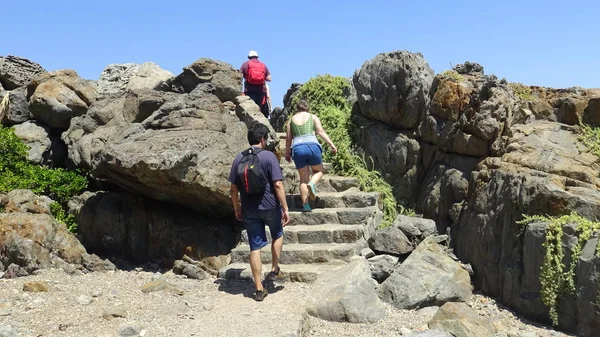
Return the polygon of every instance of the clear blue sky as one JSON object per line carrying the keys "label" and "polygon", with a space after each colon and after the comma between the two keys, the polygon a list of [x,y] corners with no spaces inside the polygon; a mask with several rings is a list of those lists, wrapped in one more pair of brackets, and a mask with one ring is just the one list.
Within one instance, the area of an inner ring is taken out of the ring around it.
{"label": "clear blue sky", "polygon": [[202,57],[219,59],[239,68],[250,49],[255,49],[272,72],[273,80],[271,86],[275,106],[280,106],[283,95],[292,82],[303,82],[317,74],[349,76],[367,60],[382,52],[405,50],[422,53],[433,69],[438,73],[467,60],[482,63],[487,73],[527,84],[557,87],[600,87],[600,1],[506,0],[502,1],[453,1],[439,0],[403,1],[399,0],[339,1],[314,0],[300,1],[137,1],[31,0],[27,1],[6,1],[1,5],[3,38],[0,44],[0,55],[12,54],[28,58],[39,63],[48,70],[67,68],[74,69],[84,78],[97,79],[107,64],[151,61],[176,74],[185,66]]}

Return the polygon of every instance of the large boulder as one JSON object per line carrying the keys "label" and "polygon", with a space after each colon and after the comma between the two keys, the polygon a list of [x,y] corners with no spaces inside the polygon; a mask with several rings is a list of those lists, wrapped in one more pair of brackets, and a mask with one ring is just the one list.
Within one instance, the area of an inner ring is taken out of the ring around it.
{"label": "large boulder", "polygon": [[206,266],[216,271],[230,263],[228,255],[236,243],[236,232],[226,220],[211,218],[177,205],[157,201],[137,195],[125,193],[99,192],[86,192],[72,200],[69,204],[70,211],[75,214],[82,242],[92,251],[131,259],[137,262],[142,262],[160,258],[168,258],[181,259],[184,253],[191,258],[198,260]]}
{"label": "large boulder", "polygon": [[411,129],[416,128],[422,116],[429,106],[429,97],[431,85],[434,77],[434,73],[421,54],[404,51],[394,51],[396,52],[378,54],[375,58],[365,62],[354,74],[353,81],[357,94],[357,100],[362,114],[370,119],[376,120],[397,129]]}
{"label": "large boulder", "polygon": [[381,172],[382,176],[393,188],[394,195],[400,204],[408,205],[418,188],[424,172],[422,164],[420,146],[414,131],[403,131],[392,128],[382,123],[367,118],[359,114],[354,114],[353,122],[357,127],[353,128],[352,138],[359,145],[361,150],[368,159],[366,163]]}
{"label": "large boulder", "polygon": [[0,124],[8,124],[10,125],[24,122],[33,118],[33,115],[30,113],[28,104],[26,87],[19,87],[19,88],[3,93],[5,94],[0,93],[0,101],[7,99],[6,103],[0,105]]}
{"label": "large boulder", "polygon": [[29,161],[36,164],[49,166],[53,167],[58,166],[63,166],[66,155],[66,147],[59,137],[53,134],[49,128],[36,122],[24,122],[13,127],[15,131],[15,135],[21,139],[28,147],[28,155],[27,157]]}
{"label": "large boulder", "polygon": [[229,194],[230,184],[227,180],[234,157],[248,146],[246,125],[236,117],[229,114],[217,97],[200,90],[187,94],[181,94],[163,104],[141,123],[127,123],[124,119],[122,110],[126,97],[110,100],[103,100],[101,109],[92,111],[87,116],[74,121],[69,130],[63,134],[63,139],[69,148],[69,158],[72,163],[88,168],[94,177],[114,183],[127,190],[159,200],[174,202],[213,216],[231,215],[233,210]]}
{"label": "large boulder", "polygon": [[378,290],[379,296],[385,301],[401,309],[413,309],[419,307],[438,305],[454,301],[466,301],[472,296],[471,282],[469,274],[460,264],[447,255],[443,247],[436,243],[432,236],[423,241],[407,259],[401,264],[396,269],[381,285]]}
{"label": "large boulder", "polygon": [[358,258],[350,262],[348,266],[326,274],[322,278],[318,280],[313,292],[314,297],[318,300],[316,303],[308,307],[307,311],[310,315],[327,320],[340,322],[363,323],[375,323],[385,317],[385,309],[377,296],[368,263],[364,258]]}
{"label": "large boulder", "polygon": [[384,254],[403,255],[411,252],[414,248],[402,230],[393,225],[389,227],[375,231],[371,236],[368,241],[370,247],[373,251]]}
{"label": "large boulder", "polygon": [[593,98],[588,101],[588,104],[583,114],[583,122],[591,125],[596,127],[600,127],[600,98]]}
{"label": "large boulder", "polygon": [[114,95],[122,94],[128,90],[145,89],[158,89],[162,83],[174,77],[172,73],[159,67],[159,66],[151,62],[146,62],[142,64],[129,63],[121,64],[112,64],[106,67],[101,74],[97,83],[98,97],[104,97]]}
{"label": "large boulder", "polygon": [[431,91],[431,108],[419,127],[419,133],[423,140],[436,145],[440,147],[442,151],[464,155],[478,157],[486,156],[495,151],[505,131],[505,122],[518,108],[516,101],[508,85],[503,84],[492,77],[483,78],[466,75],[459,80],[442,74],[435,77]]}
{"label": "large boulder", "polygon": [[5,57],[0,57],[0,83],[5,90],[11,90],[28,85],[31,80],[41,74],[46,72],[40,65],[27,59],[10,55]]}
{"label": "large boulder", "polygon": [[[545,214],[557,216],[574,211],[590,220],[600,220],[600,159],[591,153],[578,139],[576,127],[541,121],[515,126],[505,141],[504,154],[500,157],[486,159],[479,165],[469,181],[470,191],[452,235],[456,255],[474,268],[474,285],[488,295],[494,297],[517,312],[531,319],[549,323],[548,310],[540,301],[540,267],[542,259],[544,238],[543,229],[533,225],[525,227],[517,223],[524,215]],[[597,280],[589,277],[600,263],[594,253],[597,240],[596,236],[583,247],[584,252],[575,270],[577,293],[560,298],[559,327],[586,336],[592,336],[600,319],[594,306],[594,295],[598,288]],[[563,242],[574,242],[573,234],[565,229],[567,236]],[[571,249],[567,244],[563,249],[567,252]]]}
{"label": "large boulder", "polygon": [[302,84],[298,83],[293,83],[290,87],[286,92],[283,98],[284,107],[282,108],[276,107],[271,113],[270,118],[270,122],[274,129],[278,132],[286,132],[285,125],[289,117],[294,109],[292,106],[292,102],[294,98],[298,93],[299,89],[301,88]]}
{"label": "large boulder", "polygon": [[212,83],[215,87],[217,96],[222,102],[233,101],[241,92],[241,84],[242,76],[240,72],[227,63],[206,58],[201,58],[183,69],[183,72],[173,79],[166,82],[171,91],[179,93],[191,93],[200,83]]}
{"label": "large boulder", "polygon": [[61,70],[53,72],[46,73],[34,79],[27,87],[29,104],[29,108],[35,118],[50,127],[58,129],[68,129],[71,118],[85,114],[92,103],[96,98],[97,93],[94,85],[78,76],[76,72],[72,70]]}
{"label": "large boulder", "polygon": [[95,255],[90,255],[73,234],[69,233],[65,225],[56,221],[50,214],[50,206],[51,200],[45,197],[37,197],[31,191],[15,190],[7,194],[1,201],[4,212],[0,214],[0,261],[5,265],[16,264],[30,273],[38,269],[49,268],[62,268],[71,272],[74,264],[81,269],[96,270],[105,270],[114,269],[114,265],[108,261],[103,261]]}
{"label": "large boulder", "polygon": [[280,140],[277,135],[276,132],[267,119],[261,112],[259,107],[254,101],[247,96],[238,96],[236,99],[236,107],[235,112],[240,121],[244,122],[249,129],[253,125],[258,123],[266,125],[269,129],[269,138],[267,141],[267,149],[275,152],[281,158],[282,151],[280,148]]}

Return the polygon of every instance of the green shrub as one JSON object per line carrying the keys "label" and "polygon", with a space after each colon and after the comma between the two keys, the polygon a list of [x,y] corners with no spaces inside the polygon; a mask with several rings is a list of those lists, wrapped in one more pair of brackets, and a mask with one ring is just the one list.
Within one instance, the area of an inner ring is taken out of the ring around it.
{"label": "green shrub", "polygon": [[363,158],[356,153],[350,134],[353,126],[351,122],[351,107],[346,98],[345,92],[351,87],[345,78],[328,75],[319,75],[311,79],[302,86],[292,102],[292,109],[295,110],[295,104],[301,98],[307,99],[312,113],[318,116],[325,130],[338,149],[337,154],[333,155],[325,143],[323,147],[325,150],[323,156],[324,161],[332,163],[335,172],[348,176],[356,177],[362,190],[372,192],[378,192],[382,194],[384,217],[382,227],[389,226],[395,219],[397,212],[397,204],[392,192],[392,187],[386,182],[378,171],[371,171]]}
{"label": "green shrub", "polygon": [[455,70],[447,70],[441,73],[440,74],[440,75],[449,77],[454,79],[459,82],[464,80],[464,77]]}
{"label": "green shrub", "polygon": [[585,146],[589,148],[592,153],[600,158],[600,127],[594,127],[584,123],[580,122],[580,130],[579,139]]}
{"label": "green shrub", "polygon": [[73,222],[69,223],[68,216],[65,215],[64,208],[70,198],[80,193],[87,188],[88,182],[86,178],[77,172],[70,171],[60,168],[52,169],[30,163],[27,159],[27,147],[15,134],[13,129],[8,127],[0,126],[0,178],[0,192],[6,193],[6,192],[17,189],[27,189],[32,191],[37,194],[45,195],[56,201],[56,205],[51,207],[52,212],[55,217],[73,230],[77,227]]}
{"label": "green shrub", "polygon": [[509,86],[515,95],[520,98],[524,100],[533,100],[532,91],[532,89],[528,86],[523,85],[525,84],[514,82],[510,83],[509,82]]}
{"label": "green shrub", "polygon": [[[558,315],[557,311],[558,299],[563,293],[575,293],[575,268],[581,255],[582,248],[592,235],[600,230],[600,222],[594,222],[580,216],[575,213],[558,217],[542,216],[525,216],[523,220],[517,223],[525,225],[534,222],[544,222],[547,224],[545,233],[546,237],[543,247],[545,251],[544,259],[540,274],[541,294],[540,292],[541,300],[548,308],[550,317],[554,325],[558,325]],[[564,265],[563,260],[565,256],[562,245],[563,227],[568,224],[576,224],[577,242],[573,248],[569,266]],[[599,253],[597,246],[597,254]]]}

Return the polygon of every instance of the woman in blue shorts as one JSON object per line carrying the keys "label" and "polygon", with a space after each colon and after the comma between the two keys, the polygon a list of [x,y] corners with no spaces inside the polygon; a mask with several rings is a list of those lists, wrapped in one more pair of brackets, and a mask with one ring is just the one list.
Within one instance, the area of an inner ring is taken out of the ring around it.
{"label": "woman in blue shorts", "polygon": [[[300,193],[303,206],[303,211],[312,211],[308,201],[309,195],[311,200],[316,199],[317,190],[316,185],[322,177],[322,149],[315,135],[320,136],[330,147],[333,153],[337,153],[337,149],[324,130],[318,117],[308,112],[308,105],[306,99],[300,99],[297,103],[296,107],[298,112],[293,115],[286,126],[287,133],[286,144],[286,153],[285,157],[288,162],[293,158],[300,180]],[[313,174],[310,178],[309,165],[312,170]]]}

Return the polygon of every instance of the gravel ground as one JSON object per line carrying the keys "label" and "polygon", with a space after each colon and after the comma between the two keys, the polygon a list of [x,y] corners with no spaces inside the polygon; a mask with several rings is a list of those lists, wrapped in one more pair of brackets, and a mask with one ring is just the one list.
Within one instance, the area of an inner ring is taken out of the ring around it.
{"label": "gravel ground", "polygon": [[[92,273],[76,276],[67,274],[60,270],[44,270],[35,275],[21,278],[0,280],[0,326],[9,325],[22,336],[230,336],[283,336],[297,330],[301,322],[304,308],[312,301],[309,284],[298,283],[268,284],[270,292],[264,302],[255,302],[252,297],[253,285],[246,281],[224,281],[212,278],[199,281],[168,273],[162,274],[143,271],[120,271],[103,273]],[[375,324],[333,323],[310,317],[311,328],[310,336],[397,336],[410,331],[426,329],[428,321],[435,312],[435,308],[426,308],[419,310],[398,310],[386,304],[387,314],[385,319]],[[499,336],[570,336],[531,323],[519,318],[487,297],[475,295],[469,304],[482,315],[490,318],[499,332]],[[142,287],[149,282],[163,280],[175,288],[146,293],[141,291]],[[49,292],[23,292],[23,284],[31,281],[45,281],[49,287]],[[5,328],[0,328],[0,337]],[[183,295],[176,294],[183,289]]]}

